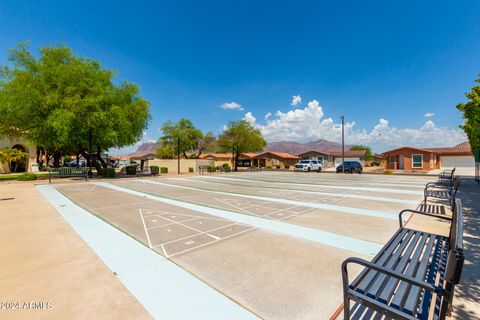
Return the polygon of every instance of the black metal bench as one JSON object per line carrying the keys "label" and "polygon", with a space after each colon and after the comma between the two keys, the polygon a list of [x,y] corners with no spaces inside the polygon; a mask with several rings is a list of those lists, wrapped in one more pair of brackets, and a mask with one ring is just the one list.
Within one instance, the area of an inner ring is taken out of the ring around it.
{"label": "black metal bench", "polygon": [[206,165],[200,165],[199,168],[199,173],[200,175],[204,175],[206,171],[207,173],[208,171],[210,166]]}
{"label": "black metal bench", "polygon": [[453,182],[454,176],[455,178],[454,174],[456,170],[456,167],[451,170],[445,170],[440,173],[438,177],[438,182],[436,183],[452,184]]}
{"label": "black metal bench", "polygon": [[[444,319],[451,311],[455,285],[459,283],[464,260],[463,251],[463,231],[462,208],[460,200],[456,199],[455,209],[451,217],[435,215],[413,210],[404,210],[399,213],[400,228],[375,257],[370,262],[357,258],[347,258],[342,265],[342,271],[344,298],[344,319],[431,319]],[[402,214],[409,212],[451,221],[449,237],[406,228],[403,224]],[[365,267],[351,284],[348,277],[348,268],[349,264],[356,264]],[[350,300],[355,301],[351,307]]]}
{"label": "black metal bench", "polygon": [[86,181],[88,178],[88,172],[87,168],[83,167],[78,168],[76,167],[61,167],[57,168],[49,168],[48,171],[48,175],[49,183],[51,183],[51,180],[56,177],[83,177]]}
{"label": "black metal bench", "polygon": [[433,183],[427,183],[427,184],[424,190],[424,203],[427,203],[428,197],[439,199],[448,200],[452,206],[460,184],[460,178],[455,176],[451,185],[440,185]]}

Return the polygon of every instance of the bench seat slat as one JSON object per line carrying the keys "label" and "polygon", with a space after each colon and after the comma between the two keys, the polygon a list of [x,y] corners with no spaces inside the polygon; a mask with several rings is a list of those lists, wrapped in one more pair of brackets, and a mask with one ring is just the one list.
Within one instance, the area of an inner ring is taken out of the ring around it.
{"label": "bench seat slat", "polygon": [[[371,261],[378,264],[383,264],[387,258],[386,254],[390,254],[393,251],[400,240],[403,239],[407,232],[407,229],[402,228],[397,230],[393,236],[389,240],[384,247],[384,249],[379,252]],[[356,288],[360,283],[369,271],[370,270],[364,269],[350,285],[352,288]]]}
{"label": "bench seat slat", "polygon": [[[391,259],[390,263],[387,267],[392,270],[402,273],[409,260],[412,253],[418,242],[421,238],[421,232],[410,231],[409,233],[413,235],[405,244],[403,252],[399,252],[393,257]],[[384,274],[380,274],[377,278],[372,286],[368,291],[368,295],[381,301],[387,303],[390,299],[393,292],[393,283],[389,283],[391,279],[393,282],[394,279]]]}
{"label": "bench seat slat", "polygon": [[[428,238],[428,235],[424,233],[418,232],[417,241],[410,243],[408,250],[402,258],[397,267],[396,271],[409,276],[413,275],[413,270],[418,266],[419,258],[423,250],[424,250],[425,244]],[[395,297],[403,295],[402,292],[398,290],[394,291],[400,281],[397,278],[389,277],[388,281],[382,293],[378,299],[384,303],[389,303],[391,297],[395,292]]]}
{"label": "bench seat slat", "polygon": [[[405,229],[406,233],[404,237],[399,237],[394,241],[389,249],[383,252],[383,256],[375,263],[391,269],[395,263],[395,259],[398,258],[414,234],[407,229]],[[374,284],[378,275],[379,275],[377,271],[370,270],[363,281],[359,285],[355,290],[363,294],[369,294],[370,286]],[[379,276],[382,277],[383,273]]]}
{"label": "bench seat slat", "polygon": [[[404,274],[415,278],[419,269],[421,263],[422,253],[425,251],[429,251],[433,247],[433,243],[429,235],[424,233],[421,241],[418,245],[413,256],[409,265]],[[391,303],[392,306],[400,310],[401,303],[405,298],[405,293],[410,289],[410,285],[403,281],[401,281],[393,299]],[[427,245],[426,243],[428,239],[430,241]]]}

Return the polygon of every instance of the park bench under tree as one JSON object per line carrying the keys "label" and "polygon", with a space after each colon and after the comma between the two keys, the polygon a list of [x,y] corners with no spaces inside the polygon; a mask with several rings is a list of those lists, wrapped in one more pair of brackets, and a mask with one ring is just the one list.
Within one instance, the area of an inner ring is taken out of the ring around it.
{"label": "park bench under tree", "polygon": [[88,169],[84,167],[61,167],[59,168],[49,168],[48,171],[48,175],[49,183],[51,183],[51,180],[56,177],[60,178],[63,177],[83,177],[86,181],[88,178]]}
{"label": "park bench under tree", "polygon": [[[344,298],[344,319],[443,319],[451,313],[455,285],[459,283],[464,260],[463,249],[463,229],[462,206],[460,200],[456,198],[456,203],[451,217],[426,213],[409,209],[401,211],[399,215],[400,228],[374,258],[371,262],[358,258],[348,258],[342,265],[342,271]],[[403,214],[409,212],[423,215],[433,218],[451,221],[449,237],[407,228],[403,224]],[[353,282],[349,282],[348,268],[352,263],[365,267]]]}

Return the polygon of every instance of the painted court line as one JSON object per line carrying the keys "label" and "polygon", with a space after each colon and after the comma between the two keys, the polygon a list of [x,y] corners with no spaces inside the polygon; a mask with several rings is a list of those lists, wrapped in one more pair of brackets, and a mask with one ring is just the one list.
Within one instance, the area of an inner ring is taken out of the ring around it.
{"label": "painted court line", "polygon": [[[261,186],[257,186],[255,187],[270,190],[282,190],[294,193],[298,193],[320,195],[348,198],[367,200],[378,201],[393,203],[400,203],[417,204],[418,200],[401,199],[381,197],[371,196],[358,195],[354,194],[337,194],[324,192],[293,189],[273,187]],[[197,182],[200,181],[195,179],[182,178],[177,180]],[[225,183],[232,186],[247,187],[251,187],[251,186],[231,184]],[[209,184],[213,183],[217,183],[219,182],[201,181],[203,183]]]}
{"label": "painted court line", "polygon": [[149,247],[152,248],[151,240],[150,239],[147,228],[145,223],[144,218],[142,214],[142,210],[140,208],[139,210],[139,214],[141,218],[144,229],[147,239]]}
{"label": "painted court line", "polygon": [[230,211],[213,208],[154,195],[103,182],[95,182],[97,185],[114,190],[119,191],[183,208],[212,215],[268,230],[285,234],[291,236],[346,250],[352,252],[372,257],[382,248],[382,244],[367,241],[310,228],[300,226],[274,220],[261,218]]}
{"label": "painted court line", "polygon": [[215,179],[226,180],[243,181],[247,181],[257,183],[273,183],[286,184],[300,186],[306,186],[323,187],[335,189],[350,190],[357,190],[372,191],[386,193],[408,194],[413,195],[423,195],[423,192],[419,191],[413,191],[400,189],[380,188],[362,187],[348,186],[328,185],[322,184],[300,183],[287,182],[268,180],[256,180],[239,178],[235,178],[208,176],[202,176],[199,178]]}
{"label": "painted court line", "polygon": [[194,276],[152,250],[77,205],[51,186],[47,185],[38,185],[38,190],[44,195],[63,217],[95,252],[113,272],[117,273],[119,279],[155,319],[198,319],[207,320],[214,319],[223,320],[227,318],[236,320],[247,319],[259,319],[254,315]]}
{"label": "painted court line", "polygon": [[397,217],[392,213],[370,210],[351,207],[319,203],[285,199],[250,195],[238,193],[217,191],[213,190],[185,186],[172,184],[153,181],[145,180],[146,184],[147,183],[166,186],[190,190],[202,191],[210,193],[225,195],[244,198],[273,202],[291,205],[296,206],[300,206],[312,208],[323,209],[359,215],[369,216],[388,219],[393,220],[397,220]]}

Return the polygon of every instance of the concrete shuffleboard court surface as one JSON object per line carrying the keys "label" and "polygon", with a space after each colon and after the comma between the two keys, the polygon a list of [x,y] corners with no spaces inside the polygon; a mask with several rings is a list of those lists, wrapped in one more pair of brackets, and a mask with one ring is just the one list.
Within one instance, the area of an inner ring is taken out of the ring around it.
{"label": "concrete shuffleboard court surface", "polygon": [[[199,177],[111,180],[103,182],[66,184],[41,189],[76,230],[118,276],[125,285],[155,318],[161,318],[178,308],[189,309],[195,317],[180,316],[165,318],[193,319],[245,319],[257,317],[267,319],[327,319],[335,312],[342,300],[340,264],[348,257],[355,256],[369,260],[398,228],[398,212],[405,207],[414,208],[421,200],[417,186],[424,183],[425,178],[388,180],[380,175],[377,184],[385,183],[389,192],[381,192],[368,186],[373,181],[371,176],[320,174],[262,173]],[[121,238],[121,244],[117,245],[115,237]],[[327,188],[331,186],[352,188]]]}

